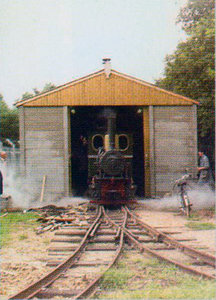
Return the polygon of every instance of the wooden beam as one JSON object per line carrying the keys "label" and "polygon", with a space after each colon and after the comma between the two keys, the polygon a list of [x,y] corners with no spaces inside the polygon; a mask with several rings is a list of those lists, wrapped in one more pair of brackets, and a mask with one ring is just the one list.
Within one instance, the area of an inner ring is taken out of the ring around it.
{"label": "wooden beam", "polygon": [[69,196],[70,190],[70,185],[71,187],[70,181],[71,183],[70,176],[70,134],[70,114],[69,108],[66,106],[64,106],[63,109],[63,123],[64,141],[64,188],[65,196]]}
{"label": "wooden beam", "polygon": [[149,137],[150,151],[149,149],[150,155],[150,172],[151,192],[151,196],[155,196],[156,195],[156,191],[155,172],[155,146],[154,127],[154,111],[153,106],[149,106]]}
{"label": "wooden beam", "polygon": [[48,176],[44,175],[43,178],[42,187],[40,199],[40,202],[42,202],[44,198],[44,193],[45,189],[46,177]]}
{"label": "wooden beam", "polygon": [[150,197],[151,195],[151,191],[150,172],[150,138],[149,119],[149,109],[148,107],[144,107],[143,110],[143,123],[144,149],[144,187],[145,197]]}

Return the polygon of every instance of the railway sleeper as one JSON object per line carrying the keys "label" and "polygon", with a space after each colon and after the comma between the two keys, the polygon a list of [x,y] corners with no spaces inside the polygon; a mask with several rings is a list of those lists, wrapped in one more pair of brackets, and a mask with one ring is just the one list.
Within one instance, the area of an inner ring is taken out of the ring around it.
{"label": "railway sleeper", "polygon": [[196,261],[192,262],[192,265],[199,266],[206,266],[209,264],[205,263],[207,262],[201,261],[197,259]]}
{"label": "railway sleeper", "polygon": [[[110,263],[108,262],[102,262],[98,261],[96,262],[92,261],[94,262],[79,262],[75,263],[72,267],[71,265],[71,268],[79,266],[87,266],[91,267],[92,266],[107,265]],[[46,266],[52,267],[57,266],[63,262],[61,261],[50,261],[48,262],[47,262]]]}
{"label": "railway sleeper", "polygon": [[97,237],[94,238],[89,241],[89,243],[114,243],[116,241],[115,238],[111,237],[110,238],[108,237],[105,238],[101,237],[103,238]]}
{"label": "railway sleeper", "polygon": [[60,229],[64,230],[69,228],[72,229],[76,230],[76,229],[80,230],[78,229],[83,229],[87,230],[90,226],[90,224],[85,225],[81,225],[69,224],[64,224],[64,227]]}
{"label": "railway sleeper", "polygon": [[54,234],[57,235],[77,235],[84,236],[86,234],[86,230],[73,230],[67,231],[69,230],[65,231],[67,230],[61,230],[63,231],[59,231]]}
{"label": "railway sleeper", "polygon": [[[90,238],[89,243],[113,243],[117,240],[116,239],[112,237],[113,238],[96,238],[91,240]],[[72,242],[77,243],[81,241],[81,240],[76,239],[72,239],[68,238],[69,239],[63,238],[56,239],[58,238],[54,239],[52,239],[51,242],[65,242],[74,243]]]}
{"label": "railway sleeper", "polygon": [[[70,247],[67,246],[63,247],[57,247],[49,248],[48,251],[51,252],[72,252],[76,250],[78,248],[76,247]],[[116,251],[116,247],[112,247],[108,246],[104,247],[91,247],[87,246],[84,251]]]}
{"label": "railway sleeper", "polygon": [[161,251],[166,250],[176,250],[176,248],[174,247],[170,247],[166,246],[168,247],[165,246],[163,247],[151,247],[150,250],[158,251],[163,250]]}
{"label": "railway sleeper", "polygon": [[80,293],[82,291],[80,290],[63,290],[53,289],[47,288],[49,289],[44,288],[46,289],[41,290],[37,295],[38,298],[45,299],[51,299],[56,296],[68,297],[72,297]]}
{"label": "railway sleeper", "polygon": [[65,238],[55,238],[50,241],[53,242],[65,242],[76,243],[74,244],[80,243],[82,239],[78,239],[63,237]]}
{"label": "railway sleeper", "polygon": [[104,247],[88,247],[84,250],[87,251],[115,251],[118,249],[115,247],[109,247],[111,246],[107,247],[108,246]]}

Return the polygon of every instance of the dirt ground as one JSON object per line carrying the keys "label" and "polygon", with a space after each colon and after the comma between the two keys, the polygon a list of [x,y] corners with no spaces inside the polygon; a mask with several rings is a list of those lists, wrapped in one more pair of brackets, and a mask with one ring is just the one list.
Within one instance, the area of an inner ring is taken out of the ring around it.
{"label": "dirt ground", "polygon": [[[192,241],[185,241],[184,243],[191,246],[199,247],[199,246],[204,248],[203,250],[211,254],[215,255],[216,247],[215,230],[199,230],[195,231],[185,226],[190,220],[180,214],[175,212],[171,212],[147,210],[140,204],[140,210],[138,207],[135,211],[137,215],[143,222],[147,223],[161,231],[166,232],[178,232],[176,235],[172,233],[172,236],[178,239],[192,239]],[[199,222],[206,223],[215,223],[215,218],[214,213],[209,214],[207,210],[201,210],[196,212],[199,217]]]}
{"label": "dirt ground", "polygon": [[[33,229],[21,229],[17,232],[12,234],[11,242],[6,246],[2,247],[1,252],[1,284],[0,293],[1,299],[5,299],[32,283],[50,270],[50,268],[46,266],[46,262],[49,256],[47,249],[55,233],[56,232],[47,232],[37,236]],[[192,239],[185,244],[197,247],[203,247],[203,251],[215,254],[215,230],[209,230],[195,231],[190,229],[185,226],[188,221],[185,217],[179,215],[173,212],[157,211],[147,210],[145,206],[139,205],[135,210],[140,219],[162,231],[179,232],[172,237]],[[207,216],[203,215],[201,221],[202,222],[215,222],[214,216]]]}

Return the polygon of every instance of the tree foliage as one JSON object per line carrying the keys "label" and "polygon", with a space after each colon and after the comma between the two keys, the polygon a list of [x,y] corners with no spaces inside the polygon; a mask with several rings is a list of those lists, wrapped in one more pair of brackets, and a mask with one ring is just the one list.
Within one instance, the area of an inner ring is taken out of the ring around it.
{"label": "tree foliage", "polygon": [[177,23],[181,23],[184,30],[189,33],[198,25],[202,19],[208,19],[208,16],[213,12],[215,5],[214,1],[210,0],[190,0],[186,6],[181,9],[179,15],[177,19]]}
{"label": "tree foliage", "polygon": [[22,96],[21,100],[22,98],[22,100],[26,100],[31,98],[35,96],[37,94],[28,93],[30,92],[25,92]]}
{"label": "tree foliage", "polygon": [[214,0],[189,0],[186,6],[182,8],[178,17],[177,22],[181,24],[187,35],[186,41],[179,43],[176,50],[172,55],[168,55],[165,60],[165,66],[164,77],[156,81],[156,84],[161,87],[191,98],[200,102],[198,109],[198,130],[199,144],[205,144],[209,155],[211,156],[211,160],[213,160],[214,153],[214,138],[215,134],[214,115],[215,108],[214,104],[215,86],[214,88],[215,74],[214,54],[215,52],[215,32],[214,9]]}
{"label": "tree foliage", "polygon": [[52,90],[56,88],[57,87],[53,84],[49,82],[50,83],[46,83],[43,88],[42,91],[40,91],[36,88],[33,88],[33,92],[35,93],[32,93],[26,92],[22,95],[21,100],[26,100],[31,98],[35,96],[37,96],[43,93],[45,93]]}
{"label": "tree foliage", "polygon": [[[10,109],[4,100],[2,95],[0,93],[0,118],[1,128],[0,126],[1,134],[1,140],[4,144],[6,143],[6,139],[10,139],[12,142],[16,143],[19,139],[19,126],[18,109],[16,108]],[[44,87],[41,92],[36,88],[33,89],[33,93],[26,92],[22,95],[21,100],[26,100],[31,98],[42,93],[55,89],[55,85],[51,83],[46,83]]]}
{"label": "tree foliage", "polygon": [[48,84],[47,82],[42,90],[42,93],[44,93],[52,90],[56,88],[57,87],[53,84],[49,82]]}
{"label": "tree foliage", "polygon": [[0,93],[0,107],[1,131],[1,140],[4,144],[7,138],[14,142],[17,142],[19,138],[19,128],[18,111],[16,108],[10,109],[6,103],[3,99],[3,97]]}

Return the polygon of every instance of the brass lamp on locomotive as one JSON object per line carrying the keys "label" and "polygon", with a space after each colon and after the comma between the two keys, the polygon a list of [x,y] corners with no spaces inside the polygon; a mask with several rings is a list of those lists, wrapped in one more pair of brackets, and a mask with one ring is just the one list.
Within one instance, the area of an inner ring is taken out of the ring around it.
{"label": "brass lamp on locomotive", "polygon": [[114,111],[110,111],[107,120],[107,132],[94,134],[89,137],[88,173],[91,178],[91,182],[89,186],[89,194],[92,203],[107,205],[121,205],[133,201],[136,188],[133,182],[132,175],[133,142],[132,135],[126,133],[116,134],[116,114]]}

